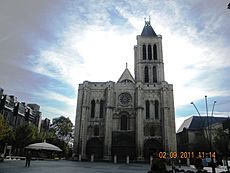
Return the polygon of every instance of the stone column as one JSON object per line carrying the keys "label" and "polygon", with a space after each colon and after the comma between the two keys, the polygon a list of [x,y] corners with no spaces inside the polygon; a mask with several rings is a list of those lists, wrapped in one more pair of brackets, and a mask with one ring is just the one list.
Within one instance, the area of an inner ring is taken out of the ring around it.
{"label": "stone column", "polygon": [[88,89],[85,89],[84,92],[83,102],[81,116],[81,121],[80,138],[80,145],[81,149],[80,147],[81,152],[78,154],[81,154],[83,160],[84,159],[86,158],[86,144],[87,140],[86,142],[87,136],[86,138],[87,134],[87,123],[88,125],[87,119],[88,115],[87,117],[89,111],[88,107],[88,103],[87,105],[89,98]]}
{"label": "stone column", "polygon": [[106,117],[105,132],[104,148],[104,159],[107,160],[111,160],[111,152],[112,136],[112,110],[111,108],[107,108],[106,113]]}
{"label": "stone column", "polygon": [[143,153],[143,145],[144,135],[143,128],[144,130],[143,125],[143,107],[141,103],[143,101],[141,95],[142,97],[142,93],[141,89],[142,90],[140,86],[137,86],[136,92],[137,96],[136,100],[137,104],[135,105],[137,105],[136,110],[136,148],[137,156],[137,160],[144,160]]}
{"label": "stone column", "polygon": [[79,155],[80,151],[80,137],[81,121],[81,112],[82,104],[83,92],[82,85],[79,85],[78,94],[77,106],[76,113],[75,125],[74,144],[74,153],[75,155]]}
{"label": "stone column", "polygon": [[163,134],[164,136],[163,137],[164,141],[163,146],[164,144],[164,149],[166,152],[170,151],[169,140],[169,133],[170,129],[169,118],[169,110],[168,103],[167,98],[168,100],[166,88],[164,86],[162,89],[162,100],[163,98],[162,102],[163,106],[162,104],[163,114],[163,130],[164,128]]}
{"label": "stone column", "polygon": [[169,103],[170,111],[169,109],[170,123],[169,121],[170,125],[171,132],[170,139],[170,143],[172,150],[172,151],[176,152],[177,151],[176,136],[175,120],[175,116],[174,103],[173,90],[173,86],[171,85],[169,85]]}
{"label": "stone column", "polygon": [[82,109],[82,118],[81,123],[82,121],[81,128],[81,135],[80,139],[81,145],[80,144],[81,148],[81,153],[80,153],[83,159],[87,158],[86,157],[86,141],[87,127],[86,129],[87,125],[87,116],[86,118],[87,111],[86,109],[88,108],[84,107]]}
{"label": "stone column", "polygon": [[105,131],[104,148],[104,160],[111,160],[111,152],[112,136],[112,118],[113,102],[113,91],[112,84],[110,83],[107,89],[107,103],[105,119]]}

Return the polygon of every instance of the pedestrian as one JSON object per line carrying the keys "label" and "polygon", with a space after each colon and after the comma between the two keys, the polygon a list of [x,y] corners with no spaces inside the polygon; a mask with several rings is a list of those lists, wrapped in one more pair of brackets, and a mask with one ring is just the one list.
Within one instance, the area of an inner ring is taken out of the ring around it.
{"label": "pedestrian", "polygon": [[30,167],[31,153],[29,150],[26,155],[26,162],[25,167]]}

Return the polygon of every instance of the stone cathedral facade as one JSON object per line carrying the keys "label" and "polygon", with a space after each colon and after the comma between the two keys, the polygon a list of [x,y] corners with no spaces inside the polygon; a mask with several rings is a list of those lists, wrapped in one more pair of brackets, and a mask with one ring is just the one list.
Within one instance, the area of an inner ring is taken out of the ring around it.
{"label": "stone cathedral facade", "polygon": [[162,39],[161,35],[157,35],[150,24],[150,21],[145,21],[145,25],[141,34],[137,36],[137,45],[134,46],[134,71],[135,77],[133,77],[127,67],[126,68],[117,82],[110,81],[106,82],[93,82],[85,81],[79,85],[76,115],[75,129],[74,150],[75,155],[79,156],[83,159],[89,159],[93,154],[95,160],[112,160],[115,154],[118,160],[124,160],[128,154],[130,160],[148,160],[150,156],[159,151],[176,151],[175,119],[173,91],[173,85],[166,82],[164,76],[164,68],[162,46]]}

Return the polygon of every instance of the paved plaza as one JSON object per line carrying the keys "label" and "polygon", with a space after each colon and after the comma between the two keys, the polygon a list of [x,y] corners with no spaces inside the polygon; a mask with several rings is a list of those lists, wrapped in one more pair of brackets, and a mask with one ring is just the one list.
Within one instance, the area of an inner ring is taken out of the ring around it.
{"label": "paved plaza", "polygon": [[[146,164],[134,163],[136,164],[120,164],[122,163],[116,164],[112,163],[92,162],[83,162],[69,161],[61,160],[53,161],[39,160],[31,161],[31,165],[29,168],[25,167],[25,160],[4,160],[4,162],[0,162],[0,173],[147,173],[150,168],[150,165]],[[183,166],[179,169],[190,170],[191,170],[195,171],[195,169],[191,167]],[[224,169],[216,168],[216,172],[226,171],[226,169]],[[205,169],[209,172],[211,172],[211,168],[206,167]],[[168,166],[168,170],[172,169]]]}
{"label": "paved plaza", "polygon": [[95,163],[87,162],[82,162],[66,161],[62,160],[54,161],[31,161],[31,165],[29,168],[25,167],[25,160],[6,160],[2,163],[0,163],[0,173],[145,173],[149,170],[150,166],[147,164],[121,164],[105,163],[93,162]]}

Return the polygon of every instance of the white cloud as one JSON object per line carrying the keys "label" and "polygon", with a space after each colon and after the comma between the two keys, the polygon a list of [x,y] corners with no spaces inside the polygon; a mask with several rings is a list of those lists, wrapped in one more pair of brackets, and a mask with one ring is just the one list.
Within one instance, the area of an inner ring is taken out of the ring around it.
{"label": "white cloud", "polygon": [[65,103],[67,105],[71,106],[75,106],[76,104],[76,98],[70,98],[66,96],[55,92],[47,91],[41,94],[37,94],[39,95],[47,98],[48,99],[57,101]]}
{"label": "white cloud", "polygon": [[[211,71],[225,67],[230,67],[230,61],[228,57],[230,53],[230,48],[225,46],[221,37],[216,38],[214,41],[209,41],[218,35],[214,31],[218,30],[223,21],[223,17],[217,17],[216,15],[206,22],[202,23],[203,27],[201,31],[194,23],[194,19],[186,21],[184,5],[171,1],[164,3],[157,2],[156,4],[144,1],[137,10],[139,2],[133,3],[133,1],[127,1],[123,5],[115,2],[111,5],[107,3],[85,3],[81,6],[77,7],[82,15],[76,16],[70,16],[72,23],[63,35],[63,41],[57,45],[52,46],[41,52],[41,56],[36,70],[43,74],[47,75],[66,82],[74,87],[85,80],[94,81],[106,81],[110,80],[117,81],[125,67],[125,63],[128,62],[130,71],[133,75],[133,68],[134,58],[133,47],[136,43],[135,37],[140,34],[144,23],[142,14],[146,13],[150,14],[152,18],[152,24],[157,34],[163,34],[163,49],[165,68],[165,75],[168,82],[174,84],[175,106],[187,104],[194,100],[198,99],[205,95],[214,96],[226,94],[228,92],[215,90],[211,87],[206,85],[205,81],[213,79],[213,76],[208,76],[203,80],[197,81],[197,77],[201,75],[203,71],[207,69]],[[111,17],[106,9],[109,6],[116,9],[123,18],[127,20],[131,27],[127,33],[127,28],[117,27],[111,23]],[[162,11],[157,8],[149,8],[150,5],[164,6]],[[201,10],[202,6],[195,10]],[[209,13],[205,16],[206,19],[210,14]],[[80,21],[75,21],[76,17]],[[191,86],[188,82],[192,82]]]}
{"label": "white cloud", "polygon": [[60,108],[53,107],[51,106],[41,105],[41,110],[43,118],[44,117],[48,117],[51,121],[54,118],[56,118],[60,116],[62,116],[69,117],[73,124],[75,123],[75,114],[73,114],[73,110],[71,109],[66,108],[65,110],[64,110]]}

